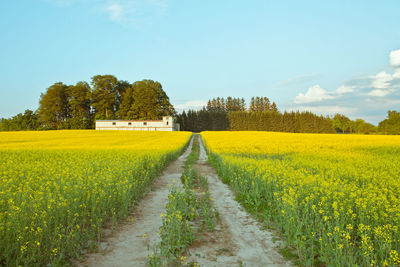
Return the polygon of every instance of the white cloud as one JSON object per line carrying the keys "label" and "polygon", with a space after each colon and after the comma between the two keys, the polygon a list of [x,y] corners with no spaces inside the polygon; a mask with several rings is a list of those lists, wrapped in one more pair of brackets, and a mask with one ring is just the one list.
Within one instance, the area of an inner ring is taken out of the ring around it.
{"label": "white cloud", "polygon": [[400,79],[400,70],[399,70],[395,72],[392,77],[393,77],[394,80]]}
{"label": "white cloud", "polygon": [[[298,105],[293,105],[292,110],[309,111],[317,114],[332,115],[335,113],[345,114],[347,116],[357,118],[362,117],[376,123],[383,119],[383,114],[390,109],[397,109],[400,102],[400,49],[391,51],[390,56],[390,69],[388,65],[386,69],[368,76],[366,75],[356,78],[351,79],[335,90],[326,90],[317,84],[311,87],[304,93],[300,93],[294,98],[294,103]],[[369,117],[363,116],[368,114]],[[381,115],[377,116],[378,112]]]}
{"label": "white cloud", "polygon": [[400,78],[400,70],[396,70],[393,74],[387,73],[385,71],[381,72],[374,76],[370,76],[369,78],[372,79],[371,86],[374,89],[370,91],[367,95],[378,97],[383,97],[388,95],[391,93],[395,92],[398,87],[397,88],[396,83]]}
{"label": "white cloud", "polygon": [[390,86],[390,83],[393,79],[392,75],[383,71],[374,76],[370,76],[370,77],[372,80],[371,86],[378,89],[384,89]]}
{"label": "white cloud", "polygon": [[175,109],[176,109],[179,111],[187,110],[191,109],[194,110],[198,110],[202,108],[207,105],[207,101],[201,100],[194,100],[190,101],[186,101],[188,102],[182,104],[174,105]]}
{"label": "white cloud", "polygon": [[[400,85],[400,49],[390,51],[390,65],[396,68],[394,72],[390,73],[383,71],[371,76],[362,79],[367,83],[364,85],[359,84],[356,86],[342,85],[334,91],[328,91],[318,85],[316,85],[309,87],[306,93],[300,93],[294,98],[294,103],[301,104],[320,102],[340,97],[344,94],[350,94],[350,97],[357,97],[365,95],[382,98],[394,93],[394,92],[399,91]],[[355,93],[366,89],[370,90],[368,92],[359,94],[356,96]]]}
{"label": "white cloud", "polygon": [[110,3],[106,8],[106,9],[109,13],[110,20],[114,21],[115,22],[121,22],[122,19],[124,14],[124,8],[121,4],[117,3]]}
{"label": "white cloud", "polygon": [[343,85],[337,88],[337,90],[332,92],[326,90],[319,85],[315,85],[310,87],[309,88],[305,94],[301,93],[298,94],[294,100],[294,103],[299,104],[303,104],[316,102],[320,102],[322,101],[336,98],[344,94],[354,92],[356,87],[354,86]]}
{"label": "white cloud", "polygon": [[400,49],[398,50],[394,50],[390,52],[390,63],[393,67],[398,68],[400,67]]}
{"label": "white cloud", "polygon": [[366,95],[378,97],[383,97],[387,95],[392,91],[389,90],[379,89],[375,89],[371,91]]}
{"label": "white cloud", "polygon": [[334,96],[326,90],[318,85],[314,85],[314,86],[309,87],[307,92],[305,94],[301,93],[299,93],[296,97],[294,101],[297,104],[310,103],[315,102],[319,102],[325,100],[334,98]]}
{"label": "white cloud", "polygon": [[341,86],[336,90],[337,94],[342,95],[340,94],[350,93],[354,92],[355,86],[349,86],[343,85]]}

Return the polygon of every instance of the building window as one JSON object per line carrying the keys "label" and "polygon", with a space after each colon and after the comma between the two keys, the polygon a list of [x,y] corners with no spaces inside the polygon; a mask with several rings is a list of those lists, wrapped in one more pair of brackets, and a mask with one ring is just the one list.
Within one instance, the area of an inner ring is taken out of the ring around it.
{"label": "building window", "polygon": [[128,122],[128,125],[131,126],[133,124],[130,122]]}
{"label": "building window", "polygon": [[116,122],[113,122],[112,125],[116,125]]}
{"label": "building window", "polygon": [[167,120],[166,125],[169,125],[169,122]]}
{"label": "building window", "polygon": [[146,126],[147,126],[147,122],[143,122],[143,125]]}

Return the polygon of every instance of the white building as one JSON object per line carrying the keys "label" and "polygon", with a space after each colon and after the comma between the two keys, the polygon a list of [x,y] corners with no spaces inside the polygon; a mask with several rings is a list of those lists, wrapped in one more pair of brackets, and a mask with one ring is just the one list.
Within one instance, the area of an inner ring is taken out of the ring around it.
{"label": "white building", "polygon": [[170,116],[164,116],[162,120],[96,120],[96,130],[122,130],[145,131],[179,131],[180,127],[179,123],[175,123],[173,118]]}

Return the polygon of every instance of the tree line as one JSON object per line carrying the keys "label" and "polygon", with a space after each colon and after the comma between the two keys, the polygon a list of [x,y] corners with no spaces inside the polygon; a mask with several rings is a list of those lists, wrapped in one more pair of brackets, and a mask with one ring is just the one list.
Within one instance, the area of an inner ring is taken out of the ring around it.
{"label": "tree line", "polygon": [[41,94],[39,102],[39,108],[35,112],[28,110],[9,119],[1,119],[0,126],[0,130],[6,131],[11,130],[66,129],[93,129],[95,120],[126,119],[150,120],[159,119],[163,116],[168,115],[174,116],[176,112],[167,95],[159,82],[148,80],[137,81],[132,84],[126,81],[118,80],[114,75],[97,75],[92,77],[90,83],[83,81],[79,82],[74,85],[67,85],[61,82],[55,83],[46,89],[46,92]]}
{"label": "tree line", "polygon": [[336,114],[332,117],[313,114],[312,112],[306,111],[284,111],[283,113],[279,111],[275,102],[271,102],[267,97],[252,97],[248,108],[243,98],[235,98],[229,97],[225,99],[218,97],[208,101],[207,105],[200,110],[192,110],[184,111],[177,115],[177,121],[181,126],[181,130],[197,132],[206,131],[224,131],[228,130],[241,131],[249,130],[254,131],[272,131],[302,133],[347,133],[370,134],[400,134],[400,113],[395,111],[388,111],[388,118],[379,123],[378,127],[366,122],[361,119],[352,120],[341,114]]}
{"label": "tree line", "polygon": [[247,130],[256,131],[305,132],[328,133],[333,133],[332,120],[328,117],[318,116],[309,112],[279,112],[278,108],[275,102],[271,102],[268,97],[252,97],[248,108],[244,98],[239,98],[227,97],[226,99],[218,97],[208,101],[207,105],[200,110],[196,111],[194,110],[184,111],[177,116],[177,122],[179,122],[182,130],[198,132],[207,130],[212,131],[230,130],[239,131]]}
{"label": "tree line", "polygon": [[318,116],[310,112],[287,112],[281,113],[277,111],[267,111],[245,112],[234,112],[228,113],[228,118],[230,122],[230,128],[233,130],[265,131],[287,132],[300,133],[333,133],[332,120],[328,117]]}
{"label": "tree line", "polygon": [[209,100],[206,106],[199,110],[190,110],[177,114],[168,97],[160,83],[150,80],[144,80],[131,83],[119,80],[114,75],[97,75],[92,77],[90,84],[83,81],[73,85],[67,85],[61,82],[54,83],[41,95],[38,110],[34,111],[29,110],[7,119],[0,119],[0,131],[36,130],[49,129],[93,129],[95,119],[137,119],[141,120],[152,119],[159,119],[165,115],[175,116],[176,120],[181,126],[181,130],[199,132],[207,130],[214,131],[236,130],[271,131],[303,133],[347,133],[370,134],[400,134],[400,112],[394,111],[388,111],[388,116],[377,127],[360,119],[352,120],[340,113],[333,116],[319,116],[307,111],[302,112],[296,111],[280,112],[275,102],[271,102],[267,97],[252,97],[248,108],[245,99],[230,97],[224,98],[218,97]]}

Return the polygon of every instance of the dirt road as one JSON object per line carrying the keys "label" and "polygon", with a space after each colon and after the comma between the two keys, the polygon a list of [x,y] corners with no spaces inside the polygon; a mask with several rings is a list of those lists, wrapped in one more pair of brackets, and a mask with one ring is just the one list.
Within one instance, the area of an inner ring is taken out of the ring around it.
{"label": "dirt road", "polygon": [[157,178],[152,186],[152,190],[141,200],[128,220],[123,224],[118,226],[112,235],[108,237],[99,245],[99,249],[97,253],[87,255],[84,261],[76,265],[81,266],[107,266],[112,267],[141,266],[146,266],[149,252],[146,245],[152,245],[159,242],[158,231],[162,224],[160,214],[165,212],[165,205],[167,201],[170,186],[176,183],[180,183],[180,179],[183,169],[183,165],[186,158],[190,153],[193,141],[192,139],[186,151],[175,161],[170,164],[163,172],[161,176]]}
{"label": "dirt road", "polygon": [[278,244],[274,243],[272,233],[264,230],[259,229],[261,225],[248,214],[234,198],[234,195],[228,186],[221,182],[217,175],[215,170],[208,162],[207,154],[202,143],[200,141],[200,158],[195,166],[200,174],[208,178],[210,195],[214,199],[214,203],[220,215],[219,221],[215,233],[203,236],[202,240],[198,240],[189,251],[190,256],[188,260],[192,260],[197,262],[202,266],[292,266],[292,264],[284,259],[277,251]]}
{"label": "dirt road", "polygon": [[[277,252],[277,245],[273,241],[272,233],[260,229],[260,225],[246,212],[234,198],[234,195],[227,185],[223,184],[218,177],[214,169],[209,165],[207,154],[200,139],[200,157],[195,166],[199,173],[208,178],[210,195],[214,200],[214,204],[220,215],[216,231],[199,237],[188,251],[187,262],[194,261],[204,266],[293,266],[287,261]],[[180,178],[184,162],[191,150],[193,140],[191,140],[189,147],[182,156],[168,166],[160,177],[156,179],[152,190],[140,202],[130,217],[133,221],[128,219],[124,224],[118,226],[114,233],[102,242],[97,253],[87,255],[84,261],[76,265],[80,266],[146,266],[149,252],[147,248],[149,243],[151,247],[159,241],[158,231],[162,223],[160,214],[165,212],[165,206],[170,188],[175,183],[180,184]]]}

